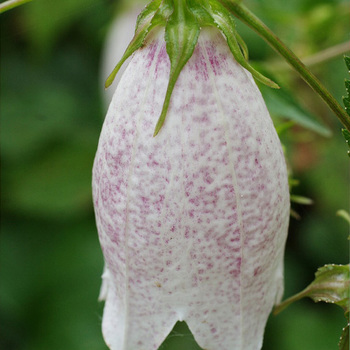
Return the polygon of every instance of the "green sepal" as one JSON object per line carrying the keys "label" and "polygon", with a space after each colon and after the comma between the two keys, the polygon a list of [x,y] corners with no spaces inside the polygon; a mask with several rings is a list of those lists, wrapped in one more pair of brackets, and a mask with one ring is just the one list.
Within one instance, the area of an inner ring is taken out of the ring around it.
{"label": "green sepal", "polygon": [[249,54],[248,47],[243,39],[239,34],[240,33],[236,32],[236,38],[239,45],[241,49],[243,55],[246,61],[249,59]]}
{"label": "green sepal", "polygon": [[217,27],[213,19],[210,15],[202,6],[198,4],[199,0],[187,0],[187,5],[189,9],[193,14],[197,20],[200,26],[201,27],[210,26]]}
{"label": "green sepal", "polygon": [[305,297],[309,297],[316,302],[324,301],[323,302],[336,304],[342,307],[347,318],[349,314],[349,305],[350,301],[349,297],[350,277],[350,265],[335,265],[326,265],[318,269],[315,275],[315,280],[301,292],[289,298],[275,307],[274,314],[276,314],[280,312],[292,303]]}
{"label": "green sepal", "polygon": [[166,26],[167,21],[169,17],[173,11],[173,1],[171,0],[162,0],[162,2],[158,10],[152,20],[152,28],[158,26]]}
{"label": "green sepal", "polygon": [[167,51],[171,65],[168,85],[162,110],[154,131],[153,137],[157,135],[164,123],[171,96],[173,90],[179,75],[182,69],[192,55],[195,47],[197,43],[200,31],[200,26],[194,15],[188,8],[185,0],[176,0],[175,2],[174,10],[169,19],[165,28],[165,38]]}
{"label": "green sepal", "polygon": [[133,38],[127,48],[124,54],[111,73],[107,79],[105,83],[105,88],[108,88],[113,82],[119,70],[124,62],[138,49],[142,46],[146,37],[149,32],[160,19],[160,17],[154,18],[157,13],[160,6],[163,0],[152,0],[139,15],[137,20],[135,33]]}
{"label": "green sepal", "polygon": [[202,6],[205,8],[214,20],[217,26],[222,32],[225,36],[229,47],[234,57],[239,64],[246,69],[252,74],[255,79],[268,86],[274,88],[278,89],[279,87],[276,83],[266,77],[257,71],[248,63],[246,59],[247,55],[247,51],[246,46],[242,44],[243,40],[238,34],[235,27],[234,17],[228,10],[217,1],[210,0],[208,1],[201,1]]}

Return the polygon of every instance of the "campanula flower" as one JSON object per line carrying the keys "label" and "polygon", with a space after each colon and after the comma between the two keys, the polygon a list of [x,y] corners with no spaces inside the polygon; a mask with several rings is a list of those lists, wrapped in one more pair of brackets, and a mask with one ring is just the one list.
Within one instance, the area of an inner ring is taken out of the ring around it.
{"label": "campanula flower", "polygon": [[116,89],[103,126],[93,169],[93,194],[97,225],[106,265],[103,296],[106,300],[102,324],[105,341],[111,350],[157,350],[177,321],[186,321],[198,344],[206,350],[261,350],[265,324],[274,304],[280,300],[283,292],[283,259],[289,219],[289,192],[286,165],[280,142],[261,95],[250,72],[236,62],[222,34],[214,28],[202,28],[192,55],[180,73],[174,87],[163,126],[155,138],[154,131],[165,98],[171,67],[164,38],[164,30],[156,28],[148,36],[142,48],[135,52]]}

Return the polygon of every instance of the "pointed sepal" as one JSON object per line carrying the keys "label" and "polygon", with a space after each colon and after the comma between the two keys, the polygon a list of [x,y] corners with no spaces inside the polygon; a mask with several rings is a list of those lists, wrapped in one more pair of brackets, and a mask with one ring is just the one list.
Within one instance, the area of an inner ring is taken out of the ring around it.
{"label": "pointed sepal", "polygon": [[142,46],[148,33],[160,19],[160,17],[155,17],[157,13],[162,2],[162,0],[154,0],[148,4],[140,14],[137,20],[135,33],[133,38],[127,48],[124,54],[111,73],[107,79],[105,83],[105,88],[108,88],[113,82],[119,70],[125,61],[137,50]]}
{"label": "pointed sepal", "polygon": [[254,69],[247,61],[247,57],[248,55],[246,46],[242,38],[238,34],[235,27],[234,17],[226,8],[217,1],[210,0],[208,1],[201,1],[202,6],[206,9],[215,22],[217,26],[222,32],[226,38],[229,47],[234,57],[239,64],[246,69],[252,74],[255,79],[268,86],[274,88],[278,89],[279,87],[277,84]]}
{"label": "pointed sepal", "polygon": [[200,26],[194,15],[188,8],[185,0],[175,1],[174,10],[167,23],[165,30],[166,49],[170,60],[171,65],[169,81],[161,114],[155,127],[154,136],[158,134],[164,123],[171,96],[173,90],[179,75],[182,69],[193,54],[194,49],[197,43],[200,31]]}

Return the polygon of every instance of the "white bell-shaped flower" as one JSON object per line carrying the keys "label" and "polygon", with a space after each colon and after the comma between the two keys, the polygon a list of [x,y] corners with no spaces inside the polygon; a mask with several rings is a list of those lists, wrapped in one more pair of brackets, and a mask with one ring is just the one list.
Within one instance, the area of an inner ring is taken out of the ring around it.
{"label": "white bell-shaped flower", "polygon": [[108,111],[101,135],[93,169],[93,192],[98,232],[106,263],[104,278],[107,288],[104,292],[106,300],[103,318],[103,335],[111,350],[157,350],[178,320],[186,321],[196,340],[204,350],[261,350],[265,324],[273,306],[281,297],[283,289],[283,257],[289,219],[289,192],[286,165],[281,145],[261,95],[251,75],[235,61],[222,35],[216,30],[203,28],[192,56],[181,72],[174,89],[164,125],[157,136],[152,135],[162,107],[169,77],[170,66],[162,31],[155,29],[142,49],[136,51],[119,84]]}

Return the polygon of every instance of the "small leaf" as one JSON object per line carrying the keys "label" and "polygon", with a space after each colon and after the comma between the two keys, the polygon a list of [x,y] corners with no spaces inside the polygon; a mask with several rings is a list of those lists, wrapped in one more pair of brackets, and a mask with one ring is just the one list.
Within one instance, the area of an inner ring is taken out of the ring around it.
{"label": "small leaf", "polygon": [[174,10],[167,23],[165,30],[165,36],[167,52],[171,63],[169,81],[162,110],[154,131],[154,136],[157,135],[164,123],[172,92],[179,75],[182,69],[185,65],[192,55],[197,42],[200,31],[200,27],[195,17],[188,8],[185,0],[179,0],[176,4]]}
{"label": "small leaf", "polygon": [[308,297],[312,299],[316,302],[322,301],[328,303],[333,303],[338,305],[344,309],[345,314],[349,314],[349,298],[350,276],[350,265],[325,265],[317,270],[314,281],[309,286],[299,293],[289,298],[275,307],[274,314],[278,314],[280,312],[292,303],[305,297]]}
{"label": "small leaf", "polygon": [[105,88],[109,87],[113,83],[114,79],[123,63],[138,49],[142,46],[146,37],[149,32],[154,26],[154,22],[157,23],[160,21],[158,16],[153,23],[153,20],[157,12],[162,1],[160,0],[154,0],[148,4],[138,17],[136,27],[135,34],[132,40],[128,46],[124,54],[105,82]]}
{"label": "small leaf", "polygon": [[347,314],[349,311],[349,297],[350,275],[350,265],[326,265],[323,267],[319,268],[315,275],[315,281],[310,285],[308,293],[311,298],[316,302],[323,301],[329,303],[334,303],[342,307]]}

